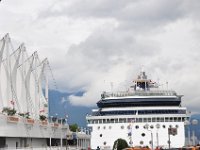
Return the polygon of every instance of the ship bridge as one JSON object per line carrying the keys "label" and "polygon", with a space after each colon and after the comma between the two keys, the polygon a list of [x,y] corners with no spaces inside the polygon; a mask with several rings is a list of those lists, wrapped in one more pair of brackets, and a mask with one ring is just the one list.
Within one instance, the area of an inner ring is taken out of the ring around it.
{"label": "ship bridge", "polygon": [[181,103],[181,95],[177,95],[175,91],[165,90],[159,91],[161,90],[156,90],[158,91],[142,91],[124,92],[111,93],[103,92],[103,94],[101,96],[101,100],[97,102],[97,106],[100,108],[109,107],[127,107],[132,106],[136,107],[145,106],[179,106]]}

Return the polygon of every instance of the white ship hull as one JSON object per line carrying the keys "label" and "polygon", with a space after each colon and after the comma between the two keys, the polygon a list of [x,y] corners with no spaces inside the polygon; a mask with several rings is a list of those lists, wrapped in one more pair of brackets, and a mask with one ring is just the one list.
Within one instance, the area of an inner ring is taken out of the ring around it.
{"label": "white ship hull", "polygon": [[[153,141],[153,147],[161,146],[165,148],[172,147],[176,148],[181,147],[185,145],[185,128],[184,124],[185,118],[188,116],[182,115],[163,115],[153,115],[155,116],[145,115],[141,116],[137,115],[137,116],[124,115],[122,116],[109,116],[105,117],[99,116],[87,116],[88,121],[89,119],[98,121],[94,123],[88,123],[88,127],[92,127],[91,138],[91,148],[94,149],[98,147],[98,146],[102,148],[103,149],[112,149],[113,147],[114,141],[118,139],[119,138],[125,139],[130,146],[147,146],[151,148],[152,146],[151,142],[149,141]],[[170,127],[175,128],[177,128],[177,132],[176,136],[170,135],[170,140],[171,142],[169,146],[168,140],[169,142],[169,137],[168,130]],[[99,123],[98,120],[109,120],[111,119],[118,119],[117,123]],[[125,123],[118,123],[120,119],[121,118],[126,119]],[[163,118],[163,121],[159,121],[153,120],[153,118]],[[127,118],[134,118],[135,121],[128,121],[129,119]],[[148,124],[149,125],[149,129],[147,129],[143,128]],[[169,121],[164,119],[169,118]],[[131,133],[131,136],[128,135],[128,133]],[[138,122],[137,123],[136,118],[138,118]],[[156,127],[159,125],[159,128]],[[132,144],[129,142],[132,141]],[[172,119],[170,122],[170,118]],[[148,121],[146,120],[151,119]]]}

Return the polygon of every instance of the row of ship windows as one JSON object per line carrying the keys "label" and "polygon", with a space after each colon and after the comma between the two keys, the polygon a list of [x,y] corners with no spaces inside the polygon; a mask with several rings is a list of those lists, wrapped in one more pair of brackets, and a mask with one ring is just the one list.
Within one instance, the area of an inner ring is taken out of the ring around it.
{"label": "row of ship windows", "polygon": [[190,118],[184,117],[154,117],[152,118],[124,118],[108,119],[95,119],[87,120],[88,122],[88,124],[97,124],[112,123],[124,123],[139,122],[183,122],[189,119]]}
{"label": "row of ship windows", "polygon": [[[159,124],[155,125],[154,127],[154,125],[150,125],[149,128],[152,129],[157,128],[155,129],[164,128],[162,129],[169,128],[174,128],[172,127],[178,128],[179,126],[178,125],[172,126],[173,125],[166,126],[168,125],[162,125],[162,126]],[[133,126],[128,125],[127,128],[128,129],[134,128],[137,129],[141,128],[146,129],[148,128],[144,125],[145,126],[141,126],[137,125]],[[124,129],[125,129],[125,126],[123,125],[119,128]],[[99,125],[97,128],[97,130],[100,130],[101,128]],[[106,127],[107,126],[103,126],[102,129],[104,129],[105,131]],[[109,126],[108,129],[112,129],[112,126]],[[100,137],[102,137],[102,134],[100,134]]]}
{"label": "row of ship windows", "polygon": [[174,109],[176,110],[140,110],[136,111],[134,110],[130,111],[132,110],[126,111],[107,111],[103,112],[99,111],[100,112],[95,112],[91,115],[95,116],[99,116],[112,115],[132,115],[136,114],[140,115],[149,114],[186,114],[186,110],[178,110]]}

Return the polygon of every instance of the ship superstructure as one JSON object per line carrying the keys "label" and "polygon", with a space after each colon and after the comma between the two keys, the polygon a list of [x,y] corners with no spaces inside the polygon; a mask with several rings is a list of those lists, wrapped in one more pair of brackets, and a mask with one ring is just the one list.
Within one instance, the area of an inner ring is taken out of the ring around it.
{"label": "ship superstructure", "polygon": [[128,91],[110,92],[103,92],[101,96],[101,100],[97,102],[98,109],[92,109],[92,114],[86,116],[88,127],[91,128],[91,148],[94,149],[101,146],[101,149],[112,149],[115,140],[119,138],[125,139],[130,146],[147,146],[151,148],[161,147],[166,148],[177,147],[175,148],[184,146],[185,142],[185,135],[184,122],[190,118],[187,112],[186,107],[181,107],[181,99],[182,95],[177,95],[176,91],[168,90],[160,90],[158,84],[147,78],[147,76],[144,71],[141,71],[137,78],[133,82],[133,84]]}

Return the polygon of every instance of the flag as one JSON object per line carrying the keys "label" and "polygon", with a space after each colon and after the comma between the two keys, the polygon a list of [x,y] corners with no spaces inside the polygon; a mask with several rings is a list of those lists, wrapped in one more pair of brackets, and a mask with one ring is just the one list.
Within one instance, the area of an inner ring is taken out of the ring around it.
{"label": "flag", "polygon": [[45,110],[43,108],[41,111],[40,109],[40,113],[45,112]]}

